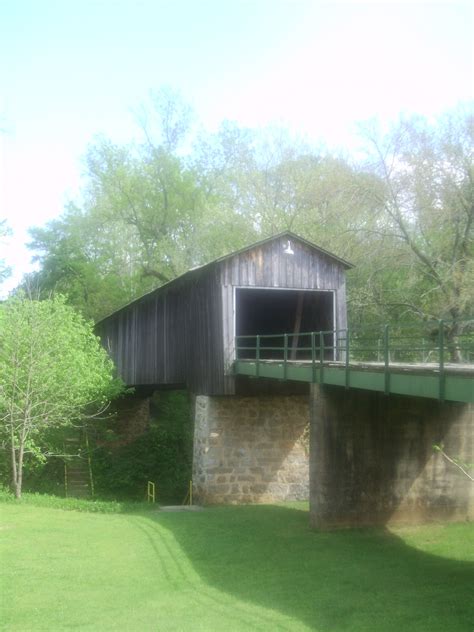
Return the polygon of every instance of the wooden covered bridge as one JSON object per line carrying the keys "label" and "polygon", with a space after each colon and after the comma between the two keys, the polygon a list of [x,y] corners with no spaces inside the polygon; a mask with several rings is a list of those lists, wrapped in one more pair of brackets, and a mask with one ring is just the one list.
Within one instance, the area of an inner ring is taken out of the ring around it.
{"label": "wooden covered bridge", "polygon": [[[310,497],[312,524],[319,526],[427,519],[437,517],[457,519],[473,515],[473,487],[432,448],[441,442],[450,453],[468,462],[473,461],[474,350],[469,339],[452,341],[446,334],[446,326],[440,322],[435,336],[395,328],[347,329],[346,272],[352,264],[287,231],[192,270],[115,312],[96,326],[125,383],[136,388],[137,400],[160,388],[187,388],[193,396],[195,421],[193,478],[196,495],[204,502],[259,502]],[[463,362],[452,363],[450,359],[463,353]],[[311,419],[311,448],[307,428]]]}

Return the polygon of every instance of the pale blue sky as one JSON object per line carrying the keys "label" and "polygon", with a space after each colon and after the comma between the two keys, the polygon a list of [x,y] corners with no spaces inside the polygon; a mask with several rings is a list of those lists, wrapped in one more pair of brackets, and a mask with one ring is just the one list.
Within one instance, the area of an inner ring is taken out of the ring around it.
{"label": "pale blue sky", "polygon": [[14,282],[26,268],[29,255],[24,248],[27,226],[41,224],[60,213],[67,198],[77,193],[85,150],[95,134],[104,134],[121,143],[132,139],[138,133],[131,111],[145,101],[150,91],[166,84],[180,91],[192,103],[205,127],[213,129],[224,119],[233,119],[242,125],[255,126],[278,122],[327,145],[353,148],[355,123],[377,115],[385,123],[403,113],[415,112],[431,116],[473,97],[473,11],[471,2],[323,2],[300,0],[166,1],[87,0],[0,0],[0,127],[7,131],[0,137],[0,218],[7,217],[15,236],[3,250],[15,268]]}

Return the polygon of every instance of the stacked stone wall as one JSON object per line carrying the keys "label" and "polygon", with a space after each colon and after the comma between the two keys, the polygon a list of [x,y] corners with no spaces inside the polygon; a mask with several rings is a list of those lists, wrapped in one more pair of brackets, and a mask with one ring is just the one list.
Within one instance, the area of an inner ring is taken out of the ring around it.
{"label": "stacked stone wall", "polygon": [[[150,423],[150,397],[125,397],[115,401],[111,412],[113,416],[110,426],[117,437],[115,441],[107,441],[106,444],[108,448],[118,448],[126,445],[132,442],[148,430]],[[100,440],[97,444],[101,445]]]}
{"label": "stacked stone wall", "polygon": [[264,503],[285,500],[307,500],[309,495],[309,398],[303,395],[289,396],[261,396],[245,397],[239,396],[219,397],[195,396],[195,424],[193,470],[194,493],[197,501],[206,504]]}

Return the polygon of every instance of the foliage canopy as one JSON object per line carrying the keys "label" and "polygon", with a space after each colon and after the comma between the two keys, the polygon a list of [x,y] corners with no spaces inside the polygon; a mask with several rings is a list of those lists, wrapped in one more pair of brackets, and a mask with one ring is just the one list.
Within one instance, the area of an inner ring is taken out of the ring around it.
{"label": "foliage canopy", "polygon": [[20,295],[6,300],[0,307],[0,431],[3,445],[10,452],[12,485],[17,496],[21,496],[23,467],[25,456],[44,460],[49,454],[51,434],[55,429],[80,422],[85,414],[91,416],[106,408],[109,400],[121,392],[122,384],[114,376],[113,364],[92,330],[92,324],[87,322],[60,296],[40,301]]}
{"label": "foliage canopy", "polygon": [[32,247],[41,266],[35,280],[43,291],[60,290],[88,317],[97,319],[192,267],[211,260],[261,238],[288,228],[356,265],[348,282],[351,323],[382,321],[434,321],[442,317],[454,321],[453,336],[459,331],[461,319],[473,317],[474,273],[474,233],[473,109],[455,109],[432,123],[420,117],[404,118],[383,134],[372,123],[362,129],[362,149],[356,160],[329,153],[291,136],[283,129],[248,130],[226,121],[216,133],[190,137],[190,109],[167,91],[155,95],[153,108],[141,112],[142,143],[118,146],[103,138],[90,148],[87,160],[87,176],[81,205],[70,205],[61,218],[40,229],[32,229]]}

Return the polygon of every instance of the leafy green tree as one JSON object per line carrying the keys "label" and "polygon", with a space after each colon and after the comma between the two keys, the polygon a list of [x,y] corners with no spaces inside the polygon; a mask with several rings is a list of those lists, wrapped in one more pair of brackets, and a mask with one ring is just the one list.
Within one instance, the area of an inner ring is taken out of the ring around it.
{"label": "leafy green tree", "polygon": [[143,433],[132,439],[121,441],[112,424],[107,424],[107,431],[99,428],[105,424],[96,424],[98,443],[92,454],[92,463],[95,490],[104,497],[109,496],[116,498],[142,498],[148,480],[154,481],[157,485],[160,502],[181,503],[189,487],[192,465],[193,427],[188,394],[184,391],[158,391],[153,394],[150,404],[150,423]]}
{"label": "leafy green tree", "polygon": [[248,130],[226,121],[215,134],[201,134],[191,142],[192,114],[188,106],[168,89],[153,95],[151,108],[140,111],[139,122],[143,135],[142,143],[123,146],[101,138],[91,147],[87,158],[88,172],[81,205],[70,205],[60,219],[32,232],[32,245],[41,266],[33,281],[46,294],[54,289],[67,295],[69,301],[88,317],[99,319],[123,304],[186,271],[258,239],[289,229],[356,264],[348,277],[350,321],[354,324],[368,324],[382,321],[431,323],[440,318],[452,321],[447,332],[454,354],[456,337],[463,329],[462,319],[473,317],[474,274],[473,253],[473,116],[470,110],[451,112],[433,125],[420,118],[404,120],[385,135],[367,127],[364,140],[369,160],[348,160],[291,137],[284,129]]}
{"label": "leafy green tree", "polygon": [[218,158],[209,151],[206,164],[195,154],[187,159],[176,153],[185,128],[175,121],[177,114],[166,102],[161,113],[164,119],[162,137],[155,131],[149,116],[145,122],[145,143],[133,146],[118,146],[102,138],[90,150],[87,158],[88,172],[81,207],[72,204],[67,207],[62,217],[43,227],[30,230],[33,239],[30,245],[41,268],[28,280],[46,296],[51,290],[63,293],[87,317],[99,319],[125,303],[197,265],[202,264],[228,252],[255,238],[257,232],[247,217],[235,210],[216,183]]}
{"label": "leafy green tree", "polygon": [[148,291],[154,286],[153,280],[143,278],[141,274],[141,245],[133,229],[116,221],[111,221],[102,213],[101,209],[93,207],[87,210],[83,210],[70,203],[61,218],[54,220],[44,227],[31,229],[32,242],[28,246],[36,251],[34,259],[40,263],[40,270],[30,275],[26,285],[38,289],[43,297],[47,297],[52,291],[67,295],[69,302],[77,308],[87,318],[100,318],[110,313],[119,306]]}
{"label": "leafy green tree", "polygon": [[333,156],[296,138],[292,138],[285,129],[273,128],[255,131],[239,128],[235,125],[226,122],[215,136],[202,139],[198,149],[199,158],[198,167],[199,173],[204,174],[208,190],[213,193],[215,206],[223,209],[228,217],[239,217],[243,244],[259,237],[272,235],[285,230],[292,230],[345,257],[352,258],[367,248],[362,245],[362,237],[349,229],[363,224],[367,225],[374,213],[374,199],[368,195],[368,190],[374,183],[374,178],[352,166],[342,158]]}
{"label": "leafy green tree", "polygon": [[10,454],[12,487],[18,499],[21,495],[25,457],[45,459],[47,455],[46,435],[53,430],[79,423],[83,415],[93,416],[104,410],[110,400],[122,391],[122,383],[114,377],[113,365],[92,329],[92,324],[85,321],[59,296],[40,301],[19,295],[5,301],[0,307],[0,429],[3,444]]}
{"label": "leafy green tree", "polygon": [[160,284],[168,281],[196,263],[193,259],[194,229],[200,222],[203,211],[201,192],[193,171],[185,166],[182,160],[162,147],[136,149],[119,147],[105,141],[91,149],[88,156],[89,180],[89,203],[93,209],[98,210],[109,223],[115,223],[133,230],[139,242],[141,257],[141,273],[143,277],[154,277]]}
{"label": "leafy green tree", "polygon": [[385,262],[378,266],[373,263],[368,285],[371,289],[371,299],[383,308],[387,308],[400,317],[409,317],[424,320],[450,319],[447,334],[452,343],[452,359],[459,359],[455,343],[456,337],[463,329],[463,320],[474,317],[474,175],[473,158],[474,136],[474,113],[470,110],[458,110],[442,117],[434,125],[419,117],[402,121],[387,134],[381,136],[373,127],[365,132],[371,152],[366,168],[376,175],[382,186],[371,189],[379,205],[376,230],[385,251]]}
{"label": "leafy green tree", "polygon": [[[0,258],[0,284],[8,277],[10,273],[10,269],[5,263],[4,259]],[[5,220],[0,220],[0,245],[4,238],[8,236],[10,232]]]}

